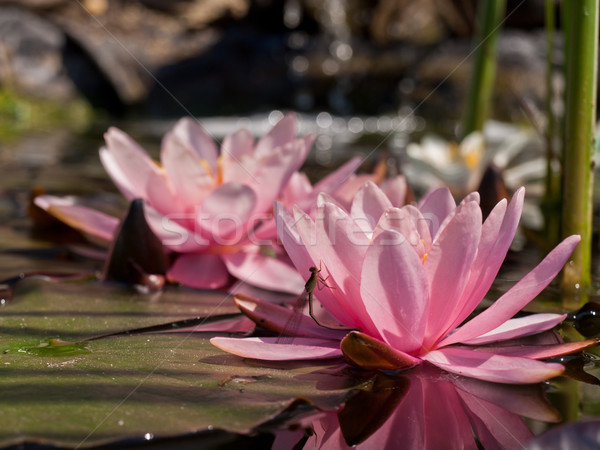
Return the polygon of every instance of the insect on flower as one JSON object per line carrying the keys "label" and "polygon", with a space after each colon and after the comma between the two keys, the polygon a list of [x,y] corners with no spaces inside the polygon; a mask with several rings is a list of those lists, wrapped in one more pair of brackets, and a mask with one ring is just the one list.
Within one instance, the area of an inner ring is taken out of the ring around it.
{"label": "insect on flower", "polygon": [[314,290],[325,288],[334,289],[325,283],[329,277],[324,278],[321,274],[321,267],[311,266],[309,270],[311,274],[305,284],[303,293],[298,297],[293,306],[293,310],[280,335],[277,342],[283,343],[292,340],[289,336],[295,334],[300,324],[303,312],[308,302],[309,310],[309,314],[316,324],[325,328],[339,330],[350,330],[350,328],[337,326],[334,324],[325,324],[321,319],[317,318],[314,308]]}

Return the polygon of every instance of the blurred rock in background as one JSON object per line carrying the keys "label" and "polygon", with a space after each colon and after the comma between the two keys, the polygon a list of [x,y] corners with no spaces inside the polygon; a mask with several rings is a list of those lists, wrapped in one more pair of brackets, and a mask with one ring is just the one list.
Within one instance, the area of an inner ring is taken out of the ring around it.
{"label": "blurred rock in background", "polygon": [[[451,122],[459,117],[470,70],[471,36],[474,28],[475,0],[164,0],[0,0],[0,86],[23,95],[48,98],[61,102],[83,96],[90,104],[114,114],[134,113],[155,117],[175,117],[188,114],[201,115],[243,114],[275,108],[315,111],[326,110],[339,115],[382,113],[421,106],[421,115]],[[543,31],[544,0],[527,0],[523,2],[507,1],[509,14],[499,44],[499,68],[493,116],[506,120],[518,120],[522,101],[543,105],[545,42]]]}

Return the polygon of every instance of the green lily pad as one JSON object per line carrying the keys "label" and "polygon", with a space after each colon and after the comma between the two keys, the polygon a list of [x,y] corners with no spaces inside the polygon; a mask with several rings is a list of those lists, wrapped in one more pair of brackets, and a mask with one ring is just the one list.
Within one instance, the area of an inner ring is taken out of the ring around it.
{"label": "green lily pad", "polygon": [[276,416],[296,398],[308,397],[315,406],[334,410],[360,382],[340,368],[339,361],[309,364],[265,363],[245,360],[222,352],[208,343],[214,333],[173,332],[119,334],[103,338],[89,339],[102,335],[196,318],[233,313],[236,309],[228,293],[171,288],[154,297],[141,295],[125,287],[92,282],[55,283],[27,278],[18,284],[13,299],[0,308],[0,424],[0,446],[33,441],[68,446],[90,446],[117,441],[178,436],[218,429],[245,434]]}

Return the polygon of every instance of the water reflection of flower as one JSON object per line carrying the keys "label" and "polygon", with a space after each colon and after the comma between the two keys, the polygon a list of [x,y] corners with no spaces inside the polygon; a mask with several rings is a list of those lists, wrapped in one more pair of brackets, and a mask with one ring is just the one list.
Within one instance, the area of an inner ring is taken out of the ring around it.
{"label": "water reflection of flower", "polygon": [[544,422],[557,422],[561,417],[545,398],[542,385],[520,386],[504,385],[450,375],[430,366],[421,366],[416,370],[399,376],[377,375],[371,380],[369,389],[359,391],[348,400],[344,408],[338,412],[320,412],[313,421],[306,421],[302,424],[304,429],[309,429],[308,438],[303,431],[285,431],[277,434],[273,448],[291,448],[302,439],[306,439],[304,446],[295,448],[336,449],[362,448],[367,449],[423,449],[478,448],[479,443],[484,449],[503,448],[509,449],[522,448],[534,436],[521,416]]}
{"label": "water reflection of flower", "polygon": [[[356,158],[313,186],[298,170],[305,160],[314,139],[312,135],[296,139],[296,121],[294,115],[287,115],[256,143],[247,130],[242,129],[224,138],[220,153],[213,141],[196,122],[188,118],[181,119],[163,139],[160,165],[152,160],[143,149],[122,131],[112,128],[105,134],[106,146],[100,150],[102,163],[116,185],[129,200],[140,198],[145,201],[146,217],[152,229],[166,247],[179,255],[166,273],[173,280],[197,288],[217,288],[227,284],[230,274],[262,288],[299,292],[303,285],[302,279],[289,262],[283,250],[276,242],[277,237],[272,214],[273,201],[277,199],[287,204],[298,204],[309,210],[320,192],[334,193],[356,169],[360,161]],[[70,225],[105,242],[113,240],[120,221],[116,218],[53,196],[36,197],[36,204]]]}
{"label": "water reflection of flower", "polygon": [[[221,337],[211,339],[215,345],[236,355],[267,360],[294,360],[328,358],[342,355],[353,364],[366,369],[399,370],[410,368],[427,361],[449,372],[501,383],[535,383],[560,374],[565,369],[560,364],[538,361],[556,355],[573,352],[594,344],[595,341],[542,346],[502,345],[498,342],[535,334],[550,329],[563,320],[566,314],[537,314],[516,318],[512,317],[542,291],[560,270],[579,241],[579,236],[571,236],[558,245],[541,263],[487,309],[461,326],[479,304],[491,286],[516,232],[523,203],[524,189],[518,190],[511,202],[500,201],[483,224],[477,194],[470,194],[457,206],[447,189],[435,190],[421,201],[418,209],[411,205],[396,209],[376,185],[368,182],[356,196],[349,213],[325,196],[321,197],[316,221],[296,208],[292,217],[282,206],[278,208],[281,239],[290,257],[300,272],[308,274],[311,266],[319,267],[328,286],[315,293],[328,316],[320,316],[321,327],[308,314],[301,318],[292,332],[296,337],[291,343],[280,338],[258,337],[237,339]],[[287,330],[289,311],[254,299],[237,296],[237,303],[241,310],[260,325],[280,333]],[[355,331],[330,329],[342,325]]]}

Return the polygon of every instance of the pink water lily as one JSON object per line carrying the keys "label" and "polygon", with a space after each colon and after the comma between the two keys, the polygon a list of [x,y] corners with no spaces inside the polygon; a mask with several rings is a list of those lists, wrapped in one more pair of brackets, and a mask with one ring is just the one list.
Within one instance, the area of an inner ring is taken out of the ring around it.
{"label": "pink water lily", "polygon": [[[319,267],[328,287],[313,292],[330,318],[320,317],[321,323],[338,324],[354,330],[350,332],[322,327],[306,315],[300,320],[294,334],[301,337],[290,341],[278,338],[258,337],[243,339],[220,337],[211,339],[213,344],[227,351],[241,356],[274,360],[325,358],[342,355],[353,364],[369,369],[396,370],[409,368],[426,361],[449,372],[490,381],[508,383],[533,383],[561,374],[564,369],[562,365],[537,360],[575,351],[594,345],[595,341],[540,346],[498,345],[499,341],[512,340],[551,329],[565,318],[564,314],[536,314],[513,318],[522,308],[541,292],[560,271],[580,239],[578,235],[566,238],[534,269],[484,311],[464,323],[485,296],[498,272],[516,232],[524,200],[524,189],[518,189],[509,205],[505,200],[498,203],[483,224],[478,194],[470,194],[457,206],[449,191],[444,188],[433,191],[416,206],[394,207],[382,191],[372,183],[368,183],[356,194],[349,213],[326,195],[321,195],[315,221],[296,207],[291,215],[281,204],[277,207],[278,227],[283,245],[300,273],[309,274],[310,266]],[[274,305],[268,306],[258,299],[239,297],[235,300],[242,311],[262,326],[280,332],[287,328],[289,312]]]}
{"label": "pink water lily", "polygon": [[[152,160],[144,150],[123,131],[111,127],[105,135],[106,145],[100,151],[101,161],[115,184],[128,199],[142,198],[146,204],[146,217],[152,229],[166,247],[178,255],[166,275],[171,279],[196,288],[217,288],[226,285],[231,275],[262,288],[298,292],[302,291],[303,281],[276,240],[277,236],[272,214],[273,202],[277,199],[306,205],[314,204],[319,192],[335,193],[361,162],[356,157],[313,187],[298,171],[314,142],[314,135],[296,138],[296,118],[289,113],[256,143],[248,130],[242,129],[224,139],[220,152],[210,136],[191,118],[182,118],[163,138],[159,163]],[[73,227],[104,242],[111,242],[120,221],[116,218],[76,204],[71,200],[48,196],[36,198],[36,204]]]}

